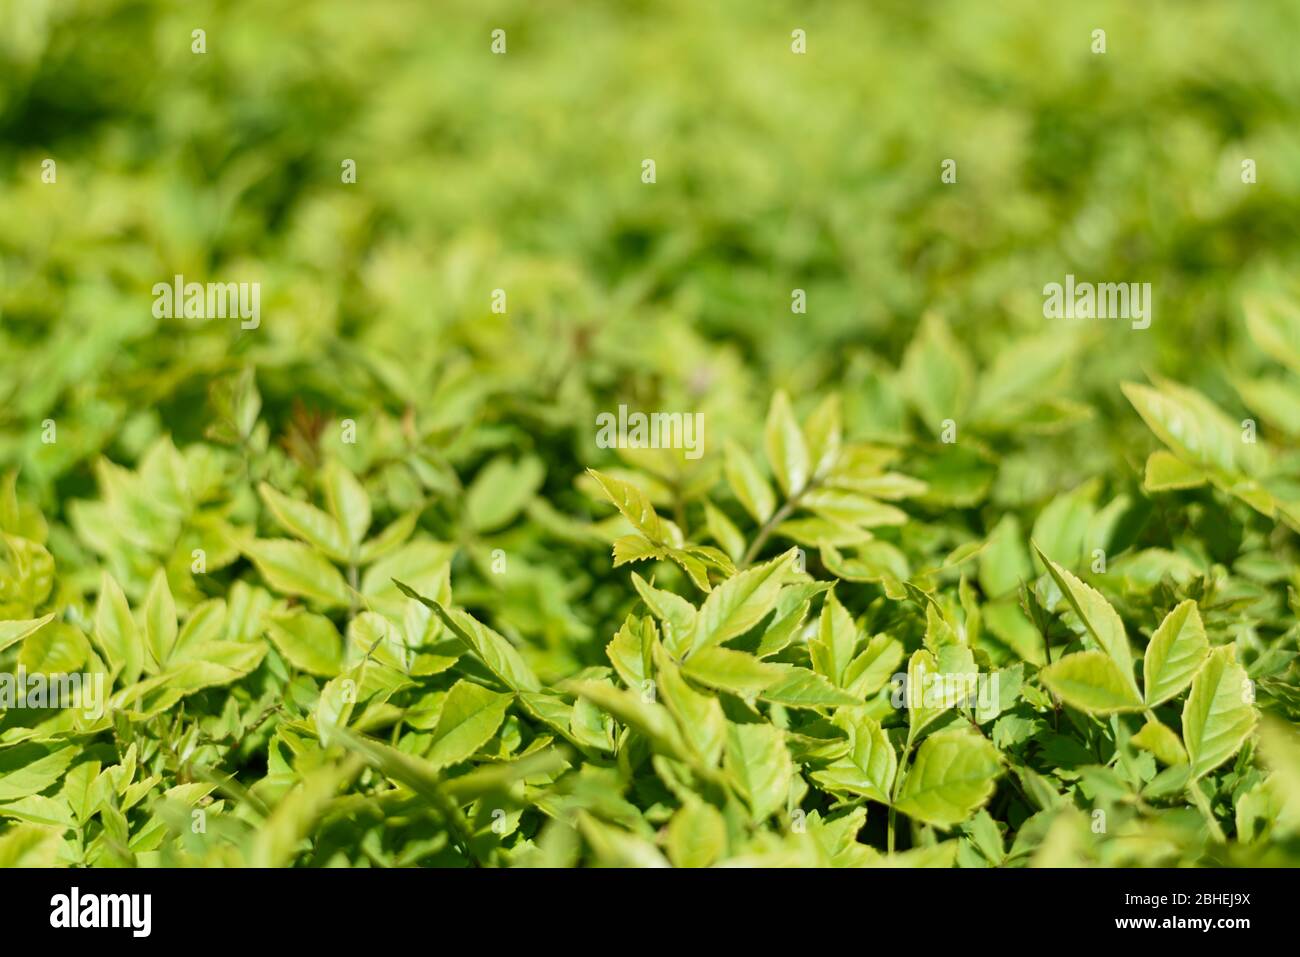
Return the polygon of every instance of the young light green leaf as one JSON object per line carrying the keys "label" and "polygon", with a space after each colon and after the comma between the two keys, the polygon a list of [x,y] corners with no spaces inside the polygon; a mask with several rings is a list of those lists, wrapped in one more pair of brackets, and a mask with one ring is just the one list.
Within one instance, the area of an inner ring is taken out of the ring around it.
{"label": "young light green leaf", "polygon": [[684,674],[698,683],[745,697],[756,695],[785,678],[784,670],[781,666],[764,662],[750,654],[726,648],[712,647],[693,652],[683,665]]}
{"label": "young light green leaf", "polygon": [[943,676],[933,655],[925,649],[918,649],[910,658],[907,670],[905,692],[905,705],[908,711],[908,743],[914,742],[925,728],[944,714],[951,706],[951,701],[943,694],[942,681]]}
{"label": "young light green leaf", "polygon": [[669,651],[680,656],[688,651],[695,634],[697,613],[695,607],[688,601],[673,593],[655,588],[634,572],[631,576],[634,587],[654,616],[662,622],[664,631],[664,642]]}
{"label": "young light green leaf", "polygon": [[1099,592],[1082,582],[1067,570],[1049,558],[1035,545],[1035,550],[1076,614],[1103,651],[1112,659],[1127,686],[1140,698],[1133,672],[1132,655],[1123,622],[1110,604]]}
{"label": "young light green leaf", "polygon": [[538,692],[542,689],[541,683],[519,653],[509,641],[464,611],[445,608],[441,603],[424,597],[400,581],[394,582],[403,593],[434,611],[453,634],[473,652],[495,676],[514,691]]}
{"label": "young light green leaf", "polygon": [[355,775],[360,767],[359,759],[353,757],[339,765],[329,764],[316,768],[304,776],[300,782],[281,799],[270,815],[255,831],[249,853],[249,866],[261,868],[283,867],[289,864],[341,785]]}
{"label": "young light green leaf", "polygon": [[675,719],[683,737],[708,767],[716,765],[725,746],[727,727],[721,704],[716,697],[696,691],[683,678],[679,669],[661,646],[655,648],[658,689],[664,703]]}
{"label": "young light green leaf", "polygon": [[443,703],[441,712],[426,758],[436,770],[459,763],[469,758],[494,735],[504,719],[512,699],[510,694],[500,694],[463,679],[452,686]]}
{"label": "young light green leaf", "polygon": [[77,755],[78,749],[70,746],[54,749],[34,744],[23,744],[0,751],[0,801],[10,801],[41,793],[58,781]]}
{"label": "young light green leaf", "polygon": [[606,654],[617,673],[629,688],[642,688],[651,675],[649,660],[649,647],[654,642],[647,642],[645,632],[648,627],[653,635],[653,622],[629,616],[606,647]]}
{"label": "young light green leaf", "polygon": [[727,843],[726,825],[722,816],[714,807],[696,798],[691,798],[676,811],[668,824],[666,845],[669,858],[676,867],[706,868],[724,856]]}
{"label": "young light green leaf", "polygon": [[271,616],[267,620],[267,635],[279,651],[294,667],[312,674],[328,677],[338,674],[343,662],[343,641],[333,623],[325,616],[312,613],[300,607]]}
{"label": "young light green leaf", "polygon": [[21,641],[41,628],[54,619],[55,615],[51,613],[36,619],[31,619],[12,621],[0,621],[0,652]]}
{"label": "young light green leaf", "polygon": [[846,717],[836,720],[843,725],[848,733],[850,744],[849,753],[820,771],[813,772],[812,779],[830,791],[865,797],[883,804],[889,804],[897,768],[897,756],[885,733],[876,720],[860,712],[855,714],[842,712]]}
{"label": "young light green leaf", "polygon": [[905,651],[901,642],[889,635],[882,634],[872,637],[865,648],[851,662],[845,672],[843,686],[848,693],[854,696],[867,697],[876,693],[887,683],[905,657]]}
{"label": "young light green leaf", "polygon": [[1222,646],[1213,650],[1191,682],[1191,690],[1182,712],[1183,741],[1189,757],[1192,779],[1197,780],[1217,767],[1237,752],[1255,727],[1258,715],[1253,703],[1253,685],[1245,670],[1236,662],[1234,646]]}
{"label": "young light green leaf", "polygon": [[576,818],[579,829],[595,855],[597,866],[620,868],[656,868],[669,867],[669,863],[655,845],[648,840],[638,835],[607,824],[587,813],[581,813]]}
{"label": "young light green leaf", "polygon": [[803,432],[808,455],[810,478],[821,479],[827,475],[839,459],[842,441],[842,409],[839,394],[833,393],[822,400],[807,419]]}
{"label": "young light green leaf", "polygon": [[1177,734],[1171,729],[1155,720],[1150,720],[1130,739],[1133,744],[1150,752],[1163,763],[1171,766],[1187,762],[1187,755]]}
{"label": "young light green leaf", "polygon": [[1144,472],[1143,488],[1148,491],[1156,492],[1194,488],[1205,484],[1207,480],[1205,472],[1185,462],[1164,449],[1153,452],[1148,458]]}
{"label": "young light green leaf", "polygon": [[721,644],[746,632],[773,610],[782,585],[789,579],[796,552],[792,549],[771,561],[739,573],[711,591],[698,613],[691,648],[697,651]]}
{"label": "young light green leaf", "polygon": [[153,662],[160,668],[166,664],[171,655],[178,633],[175,603],[164,570],[160,568],[154,575],[144,603],[145,631],[145,645]]}
{"label": "young light green leaf", "polygon": [[1141,698],[1122,674],[1112,658],[1099,650],[1089,650],[1068,655],[1042,669],[1039,674],[1043,684],[1069,705],[1089,713],[1100,714],[1142,710],[1145,706]]}
{"label": "young light green leaf", "polygon": [[947,325],[936,313],[926,313],[904,356],[899,375],[899,384],[919,416],[934,435],[941,434],[943,420],[960,420],[969,400],[973,379],[973,371],[967,354],[957,343]]}
{"label": "young light green leaf", "polygon": [[782,677],[761,690],[758,695],[765,701],[778,703],[787,707],[816,709],[862,705],[862,698],[835,687],[823,676],[807,669],[791,665],[774,664],[773,666],[782,669]]}
{"label": "young light green leaf", "polygon": [[1145,698],[1148,708],[1153,708],[1178,694],[1186,687],[1209,653],[1208,641],[1196,602],[1190,599],[1182,602],[1169,613],[1153,634],[1143,662]]}
{"label": "young light green leaf", "polygon": [[810,462],[804,436],[794,415],[788,397],[784,391],[778,391],[774,394],[769,410],[764,432],[765,451],[773,473],[782,491],[788,496],[796,495],[803,490],[810,476]]}
{"label": "young light green leaf", "polygon": [[669,711],[642,692],[635,692],[618,689],[608,683],[593,681],[578,681],[566,686],[575,694],[591,701],[619,721],[643,735],[657,752],[669,757],[685,761],[689,760],[689,748],[683,739]]}
{"label": "young light green leaf", "polygon": [[785,806],[794,768],[780,729],[768,724],[734,724],[729,724],[724,767],[736,782],[748,805],[754,822],[761,822]]}
{"label": "young light green leaf", "polygon": [[677,547],[681,545],[680,534],[673,535],[668,524],[657,515],[649,499],[641,489],[630,483],[589,468],[588,473],[594,478],[609,499],[634,528],[656,544]]}
{"label": "young light green leaf", "polygon": [[744,537],[728,516],[710,502],[705,502],[706,527],[711,536],[733,561],[740,561],[746,547]]}
{"label": "young light green leaf", "polygon": [[896,805],[898,809],[910,817],[941,827],[950,828],[967,819],[992,797],[995,781],[1002,769],[998,751],[988,740],[971,730],[938,731],[922,743],[901,787]]}
{"label": "young light green leaf", "polygon": [[828,679],[836,686],[844,687],[844,677],[851,663],[858,644],[858,632],[851,615],[842,607],[833,590],[828,592],[823,602],[816,638],[807,643],[814,670]]}
{"label": "young light green leaf", "polygon": [[727,481],[733,493],[744,508],[758,523],[766,522],[775,510],[775,496],[769,484],[760,472],[750,456],[732,440],[728,440],[724,446],[725,458],[724,470]]}
{"label": "young light green leaf", "polygon": [[250,542],[243,547],[269,586],[284,594],[304,597],[326,609],[349,606],[352,600],[352,594],[339,571],[323,557],[305,544],[282,539],[267,539]]}
{"label": "young light green leaf", "polygon": [[325,500],[330,513],[340,529],[347,547],[342,561],[349,561],[358,551],[369,529],[372,519],[370,498],[359,480],[347,469],[336,461],[330,461],[323,470],[323,488]]}
{"label": "young light green leaf", "polygon": [[1244,308],[1248,329],[1253,340],[1263,351],[1295,372],[1300,372],[1300,310],[1296,304],[1281,296],[1266,296],[1252,295],[1245,300]]}
{"label": "young light green leaf", "polygon": [[278,524],[286,531],[339,562],[348,562],[351,549],[343,528],[335,518],[307,502],[293,499],[279,492],[265,482],[258,487],[259,494]]}
{"label": "young light green leaf", "polygon": [[403,545],[413,533],[417,525],[419,517],[419,509],[407,512],[392,522],[372,538],[364,543],[359,550],[357,562],[361,565],[367,565],[388,554]]}
{"label": "young light green leaf", "polygon": [[1240,439],[1240,431],[1236,424],[1216,406],[1201,394],[1173,383],[1162,383],[1158,390],[1139,383],[1121,383],[1121,390],[1156,436],[1183,461],[1194,466],[1235,472],[1252,461]]}

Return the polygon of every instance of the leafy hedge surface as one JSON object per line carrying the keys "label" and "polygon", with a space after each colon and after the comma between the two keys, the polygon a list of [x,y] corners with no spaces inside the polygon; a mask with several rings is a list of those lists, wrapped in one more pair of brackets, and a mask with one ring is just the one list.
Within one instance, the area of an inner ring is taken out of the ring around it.
{"label": "leafy hedge surface", "polygon": [[[1300,297],[1290,279],[1300,250],[1294,4],[923,4],[629,4],[602,10],[528,4],[0,2],[0,668],[10,674],[103,674],[105,712],[8,706],[0,720],[0,864],[181,865],[881,865],[1300,863],[1296,535],[1300,523]],[[1153,325],[1043,319],[1042,287],[1066,276],[1154,284]],[[262,283],[262,324],[154,318],[150,288],[174,277]],[[619,408],[704,413],[704,454],[597,448],[595,416]],[[790,53],[793,28],[807,30],[808,54]],[[1241,159],[1257,161],[1258,183],[1241,183]],[[807,313],[791,313],[791,289],[807,291]],[[507,30],[508,54],[489,52],[496,28]]]}

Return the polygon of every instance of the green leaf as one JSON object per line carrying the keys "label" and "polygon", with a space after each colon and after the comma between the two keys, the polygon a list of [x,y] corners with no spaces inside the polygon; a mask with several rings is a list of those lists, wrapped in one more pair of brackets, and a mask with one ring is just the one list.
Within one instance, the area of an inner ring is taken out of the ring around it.
{"label": "green leaf", "polygon": [[655,653],[658,688],[664,703],[675,719],[683,737],[707,766],[716,766],[725,745],[727,725],[720,702],[714,696],[697,692],[684,680],[679,669],[661,647],[657,647]]}
{"label": "green leaf", "polygon": [[693,605],[676,594],[655,588],[647,583],[635,572],[631,577],[635,588],[654,616],[663,623],[664,631],[664,643],[668,650],[679,656],[688,651],[695,634],[697,613]]}
{"label": "green leaf", "polygon": [[61,778],[64,772],[76,757],[78,749],[74,747],[65,747],[54,750],[32,744],[22,744],[15,747],[0,751],[0,801],[12,801],[43,792]]}
{"label": "green leaf", "polygon": [[408,540],[416,528],[420,514],[418,510],[412,510],[402,515],[361,546],[357,560],[360,565],[368,565],[398,548]]}
{"label": "green leaf", "polygon": [[746,697],[756,695],[785,678],[782,667],[764,662],[748,653],[724,648],[704,648],[691,654],[682,667],[684,674],[698,683]]}
{"label": "green leaf", "polygon": [[1295,372],[1300,372],[1300,309],[1293,303],[1279,296],[1270,297],[1252,296],[1244,303],[1247,328],[1251,336],[1260,349]]}
{"label": "green leaf", "polygon": [[896,805],[900,811],[915,819],[944,828],[951,828],[965,820],[986,803],[993,794],[995,781],[1002,769],[998,751],[988,740],[970,730],[936,732],[922,743],[901,787]]}
{"label": "green leaf", "polygon": [[405,594],[434,611],[448,628],[469,650],[473,652],[496,677],[514,691],[541,691],[541,683],[516,649],[502,636],[463,611],[446,608],[438,602],[424,597],[400,581],[395,581],[396,586]]}
{"label": "green leaf", "polygon": [[434,731],[431,745],[426,755],[428,761],[436,770],[466,761],[494,735],[504,719],[512,699],[511,695],[497,693],[462,679],[452,686],[443,703],[440,717]]}
{"label": "green leaf", "polygon": [[787,395],[782,391],[776,391],[770,406],[764,432],[765,451],[773,473],[781,490],[788,496],[797,494],[803,490],[810,477],[810,462],[803,434],[794,415]]}
{"label": "green leaf", "polygon": [[668,556],[668,550],[652,542],[640,534],[630,534],[616,539],[612,544],[613,566],[617,568],[626,564],[654,559],[665,560]]}
{"label": "green leaf", "polygon": [[607,683],[592,681],[576,681],[568,685],[573,693],[592,702],[621,722],[643,735],[657,752],[679,760],[688,760],[688,747],[682,738],[669,711],[642,694],[618,689]]}
{"label": "green leaf", "polygon": [[0,805],[0,816],[30,823],[47,825],[63,829],[74,827],[75,823],[70,809],[64,802],[39,795],[33,795],[22,799]]}
{"label": "green leaf", "polygon": [[724,767],[735,781],[749,808],[754,822],[761,822],[786,806],[786,799],[794,773],[794,768],[780,729],[768,724],[734,724],[729,724]]}
{"label": "green leaf", "polygon": [[61,828],[32,824],[23,824],[0,833],[0,868],[49,868],[55,866],[63,843]]}
{"label": "green leaf", "polygon": [[744,553],[746,546],[744,537],[732,521],[719,509],[707,501],[705,507],[706,528],[711,536],[733,561],[739,561]]}
{"label": "green leaf", "polygon": [[669,863],[653,843],[635,834],[610,826],[583,812],[577,818],[578,827],[595,855],[597,866],[619,868],[653,868],[668,867]]}
{"label": "green leaf", "polygon": [[153,577],[144,605],[145,631],[145,644],[151,658],[159,668],[165,665],[170,657],[178,635],[178,627],[174,600],[164,570],[159,569]]}
{"label": "green leaf", "polygon": [[844,676],[844,688],[852,695],[865,697],[875,694],[890,680],[905,657],[904,646],[896,639],[887,635],[876,635],[868,643],[865,649],[858,654],[849,665]]}
{"label": "green leaf", "polygon": [[339,571],[323,557],[304,544],[282,539],[256,540],[245,545],[244,550],[270,586],[283,594],[303,597],[326,609],[351,605],[352,595]]}
{"label": "green leaf", "polygon": [[1171,766],[1187,762],[1187,756],[1181,741],[1175,732],[1158,721],[1149,719],[1142,729],[1131,737],[1131,741],[1135,745],[1149,751],[1163,763]]}
{"label": "green leaf", "polygon": [[351,552],[351,547],[341,525],[334,517],[306,502],[293,499],[279,492],[264,482],[258,488],[259,494],[278,524],[286,531],[339,562],[348,562]]}
{"label": "green leaf", "polygon": [[279,651],[294,667],[312,674],[328,677],[337,675],[343,664],[343,641],[333,623],[326,617],[299,608],[267,618],[267,635]]}
{"label": "green leaf", "polygon": [[0,622],[0,652],[17,643],[34,633],[54,619],[55,615],[51,613],[40,618],[23,620]]}
{"label": "green leaf", "polygon": [[394,580],[406,582],[409,586],[422,594],[429,594],[445,604],[451,602],[450,569],[457,547],[447,543],[420,540],[408,543],[378,560],[367,569],[361,580],[361,591],[370,606],[375,610],[395,618],[400,616],[408,605],[407,597],[394,585]]}
{"label": "green leaf", "polygon": [[823,602],[818,628],[818,637],[807,643],[814,670],[829,679],[834,685],[843,687],[845,675],[853,659],[858,643],[858,632],[852,618],[839,602],[833,590],[828,592]]}
{"label": "green leaf", "polygon": [[782,616],[780,604],[774,619],[765,630],[756,653],[757,657],[764,658],[778,653],[786,648],[798,638],[802,626],[810,608],[810,603],[805,600]]}
{"label": "green leaf", "polygon": [[1143,710],[1145,706],[1142,700],[1111,658],[1101,651],[1089,650],[1068,655],[1042,669],[1039,674],[1043,684],[1069,705],[1089,713],[1098,714]]}
{"label": "green leaf", "polygon": [[1248,447],[1240,441],[1240,428],[1216,406],[1201,394],[1173,383],[1162,383],[1160,390],[1136,383],[1123,383],[1121,387],[1125,395],[1158,438],[1179,458],[1190,465],[1229,472],[1250,471],[1254,458],[1245,451]]}
{"label": "green leaf", "polygon": [[824,519],[839,524],[864,529],[876,528],[882,526],[896,526],[905,524],[908,518],[907,513],[893,506],[884,504],[862,494],[836,489],[817,489],[803,496],[799,503]]}
{"label": "green leaf", "polygon": [[842,441],[842,409],[839,395],[832,393],[821,402],[808,418],[803,431],[808,457],[811,478],[820,480],[830,472],[840,457]]}
{"label": "green leaf", "polygon": [[837,688],[830,684],[825,677],[809,670],[790,665],[773,665],[783,670],[782,677],[762,689],[758,694],[763,700],[797,708],[827,708],[860,705],[863,698]]}
{"label": "green leaf", "polygon": [[1109,603],[1099,592],[1082,582],[1067,570],[1049,558],[1035,545],[1037,553],[1078,617],[1103,651],[1112,659],[1127,686],[1140,698],[1134,674],[1131,650],[1122,620]]}
{"label": "green leaf", "polygon": [[943,676],[933,655],[928,650],[920,649],[911,656],[908,664],[905,694],[905,702],[908,712],[908,743],[915,742],[923,730],[951,708],[952,702],[942,695],[936,702],[936,690],[935,679],[942,681]]}
{"label": "green leaf", "polygon": [[1254,729],[1257,719],[1257,712],[1253,705],[1253,685],[1244,669],[1237,663],[1233,646],[1223,646],[1213,650],[1191,682],[1191,690],[1182,712],[1182,737],[1189,757],[1192,779],[1197,780],[1217,767],[1237,752]]}
{"label": "green leaf", "polygon": [[1259,739],[1261,754],[1280,795],[1282,807],[1279,814],[1279,825],[1293,832],[1300,829],[1300,733],[1295,726],[1276,717],[1265,715],[1261,726]]}
{"label": "green leaf", "polygon": [[1209,653],[1208,641],[1196,602],[1190,598],[1173,609],[1153,634],[1143,662],[1146,707],[1153,708],[1175,696],[1186,687]]}
{"label": "green leaf", "polygon": [[760,472],[750,456],[733,441],[728,440],[724,446],[725,458],[724,470],[727,481],[733,493],[744,508],[759,523],[767,522],[775,510],[775,496],[769,484]]}
{"label": "green leaf", "polygon": [[342,561],[350,561],[352,556],[357,554],[370,526],[372,517],[370,499],[363,486],[353,474],[340,464],[332,461],[324,468],[323,479],[324,497],[331,515],[341,529],[347,545]]}
{"label": "green leaf", "polygon": [[409,754],[343,727],[336,727],[331,736],[345,747],[361,756],[370,764],[391,780],[401,783],[445,812],[451,809],[439,774],[429,762],[421,757]]}
{"label": "green leaf", "polygon": [[594,478],[609,499],[634,528],[656,544],[675,547],[681,545],[680,534],[673,536],[668,526],[657,514],[645,493],[637,486],[589,468],[588,473]]}
{"label": "green leaf", "polygon": [[700,868],[709,866],[723,857],[726,850],[726,826],[722,815],[710,805],[696,798],[691,798],[675,812],[668,825],[666,846],[669,858],[676,867]]}
{"label": "green leaf", "polygon": [[1186,489],[1198,487],[1206,483],[1207,477],[1203,471],[1186,463],[1166,450],[1157,450],[1150,455],[1145,466],[1143,485],[1145,490],[1155,492]]}
{"label": "green leaf", "polygon": [[812,779],[830,791],[865,797],[883,804],[889,804],[898,764],[897,756],[885,733],[873,718],[860,713],[847,715],[836,722],[843,725],[848,733],[850,744],[849,753],[843,758],[812,774]]}
{"label": "green leaf", "polygon": [[616,671],[628,687],[641,689],[650,677],[648,646],[644,636],[646,627],[653,633],[653,624],[645,620],[639,620],[629,616],[606,647],[606,654]]}
{"label": "green leaf", "polygon": [[789,579],[796,553],[793,549],[766,563],[739,573],[711,591],[698,613],[691,647],[696,651],[719,645],[748,631],[773,610],[782,585]]}
{"label": "green leaf", "polygon": [[480,532],[492,531],[503,527],[515,519],[536,493],[544,480],[545,469],[539,459],[529,456],[515,462],[504,456],[497,456],[482,469],[468,489],[466,497],[466,511],[471,527]]}
{"label": "green leaf", "polygon": [[341,784],[355,775],[357,768],[354,758],[342,765],[326,765],[315,769],[307,774],[281,799],[267,819],[260,824],[253,836],[249,854],[249,865],[258,868],[282,867],[288,865],[300,850],[300,846],[312,831],[318,819],[325,811]]}

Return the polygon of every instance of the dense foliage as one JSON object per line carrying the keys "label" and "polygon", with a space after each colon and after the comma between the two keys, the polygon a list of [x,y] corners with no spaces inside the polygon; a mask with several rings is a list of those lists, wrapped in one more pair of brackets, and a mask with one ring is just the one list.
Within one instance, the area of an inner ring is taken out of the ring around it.
{"label": "dense foliage", "polygon": [[[630,3],[626,4],[69,1],[0,0],[0,678],[0,865],[1120,865],[1300,863],[1300,571],[1300,297],[1293,275],[1300,244],[1300,82],[1292,49],[1300,14],[1292,3]],[[1152,322],[1044,318],[1043,288],[1066,277],[1153,284]],[[261,285],[260,322],[159,316],[154,287],[176,277]],[[596,422],[620,408],[703,416],[700,450],[603,447]],[[18,700],[19,678],[75,675],[104,690],[100,708]]]}

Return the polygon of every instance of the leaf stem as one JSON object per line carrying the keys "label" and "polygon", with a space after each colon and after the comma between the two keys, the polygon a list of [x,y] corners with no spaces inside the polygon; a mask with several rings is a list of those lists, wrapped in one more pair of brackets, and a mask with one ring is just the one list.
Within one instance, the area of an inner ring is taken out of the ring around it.
{"label": "leaf stem", "polygon": [[887,853],[893,854],[895,846],[896,810],[896,802],[905,774],[912,745],[911,731],[902,753],[890,795],[890,802],[887,827]]}
{"label": "leaf stem", "polygon": [[749,566],[758,555],[777,526],[792,514],[797,508],[803,496],[813,489],[817,483],[810,481],[807,485],[791,496],[780,508],[776,510],[760,528],[753,541],[742,557],[740,565],[742,569]]}
{"label": "leaf stem", "polygon": [[1214,839],[1218,843],[1226,843],[1226,837],[1215,817],[1209,803],[1199,785],[1198,780],[1192,780],[1187,787],[1187,794],[1203,815]]}

